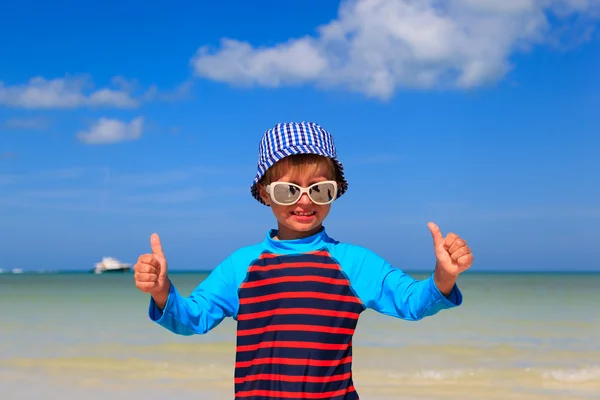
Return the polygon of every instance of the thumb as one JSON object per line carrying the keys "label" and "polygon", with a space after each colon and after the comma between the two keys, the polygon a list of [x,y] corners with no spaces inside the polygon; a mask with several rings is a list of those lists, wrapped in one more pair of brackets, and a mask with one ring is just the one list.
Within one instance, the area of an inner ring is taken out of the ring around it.
{"label": "thumb", "polygon": [[150,240],[152,252],[152,254],[156,256],[163,257],[164,259],[164,254],[159,236],[155,233],[154,232],[151,236]]}
{"label": "thumb", "polygon": [[166,274],[167,264],[163,249],[161,243],[160,238],[157,233],[153,233],[150,238],[152,253],[161,265],[161,276],[164,276]]}
{"label": "thumb", "polygon": [[152,253],[159,262],[161,267],[159,275],[161,277],[167,277],[167,264],[165,256],[162,247],[161,243],[160,238],[157,233],[153,233],[150,238]]}
{"label": "thumb", "polygon": [[442,247],[444,239],[441,232],[439,228],[435,223],[429,221],[428,226],[431,232],[434,244],[435,249]]}

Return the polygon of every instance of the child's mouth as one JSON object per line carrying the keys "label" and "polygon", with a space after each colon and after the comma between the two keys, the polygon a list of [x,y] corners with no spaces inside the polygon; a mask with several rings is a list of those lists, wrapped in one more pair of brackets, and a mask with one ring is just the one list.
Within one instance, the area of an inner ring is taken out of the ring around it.
{"label": "child's mouth", "polygon": [[316,211],[304,212],[300,212],[292,211],[291,214],[295,216],[302,217],[308,217],[312,216],[316,214]]}
{"label": "child's mouth", "polygon": [[290,213],[295,221],[302,223],[311,223],[314,219],[317,211],[313,211],[303,212],[294,211]]}

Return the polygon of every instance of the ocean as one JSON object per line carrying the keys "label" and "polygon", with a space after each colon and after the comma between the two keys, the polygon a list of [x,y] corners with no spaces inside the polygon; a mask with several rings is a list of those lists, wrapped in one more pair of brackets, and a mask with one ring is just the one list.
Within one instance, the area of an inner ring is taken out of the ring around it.
{"label": "ocean", "polygon": [[[368,311],[361,316],[354,340],[354,381],[361,398],[369,400],[555,400],[600,399],[600,274],[493,274],[468,272],[458,281],[464,296],[463,306],[417,322],[403,321]],[[229,319],[206,335],[187,337],[172,334],[148,319],[148,296],[134,287],[132,274],[96,275],[87,273],[35,274],[0,274],[0,306],[3,312],[0,327],[0,396],[3,400],[30,399],[62,399],[70,395],[83,399],[187,399],[220,400],[233,398],[233,368],[235,353],[235,322]],[[206,273],[174,273],[170,278],[183,294],[188,294],[206,277]],[[410,274],[421,280],[426,275]]]}

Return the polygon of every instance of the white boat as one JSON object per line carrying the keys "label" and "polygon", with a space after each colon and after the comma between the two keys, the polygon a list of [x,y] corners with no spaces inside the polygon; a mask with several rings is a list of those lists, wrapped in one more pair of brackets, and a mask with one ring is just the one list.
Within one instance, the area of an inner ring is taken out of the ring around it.
{"label": "white boat", "polygon": [[127,263],[123,263],[116,259],[112,257],[103,257],[101,262],[95,264],[95,267],[93,271],[96,275],[97,274],[116,272],[127,272],[131,270],[131,264]]}

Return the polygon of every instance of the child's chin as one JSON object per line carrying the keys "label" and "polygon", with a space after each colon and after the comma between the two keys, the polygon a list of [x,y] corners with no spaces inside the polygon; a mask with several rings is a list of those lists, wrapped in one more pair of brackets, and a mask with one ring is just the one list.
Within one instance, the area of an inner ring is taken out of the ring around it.
{"label": "child's chin", "polygon": [[313,221],[292,221],[289,225],[291,228],[297,231],[302,232],[306,232],[314,229],[318,227],[320,223],[318,220],[314,219]]}

